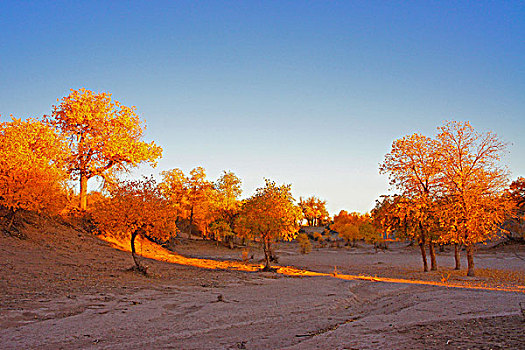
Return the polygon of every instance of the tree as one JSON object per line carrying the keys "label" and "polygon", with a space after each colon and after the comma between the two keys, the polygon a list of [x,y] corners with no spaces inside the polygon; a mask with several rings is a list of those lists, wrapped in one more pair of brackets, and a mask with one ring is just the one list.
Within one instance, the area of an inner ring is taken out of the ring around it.
{"label": "tree", "polygon": [[311,252],[312,248],[312,246],[308,236],[306,233],[299,233],[296,238],[296,240],[299,245],[300,249],[299,249],[301,254],[307,254]]}
{"label": "tree", "polygon": [[511,199],[515,202],[518,209],[525,211],[525,178],[523,177],[518,177],[517,179],[510,184],[508,192]]}
{"label": "tree", "polygon": [[330,228],[334,231],[338,232],[340,236],[353,245],[355,245],[357,241],[361,239],[359,233],[359,229],[362,224],[367,220],[366,215],[362,215],[356,212],[350,213],[346,212],[345,210],[341,210],[339,214],[334,216],[334,222]]}
{"label": "tree", "polygon": [[509,231],[508,238],[512,239],[516,239],[516,235],[518,239],[525,240],[525,229],[524,225],[525,221],[525,177],[519,177],[511,183],[509,187],[506,191],[506,195],[512,203],[514,203],[515,207],[511,216],[507,220],[506,225]]}
{"label": "tree", "polygon": [[53,106],[52,116],[46,116],[46,121],[61,131],[64,136],[69,140],[72,152],[69,161],[69,171],[73,177],[80,179],[80,210],[86,210],[87,204],[87,183],[89,179],[98,176],[106,179],[113,173],[126,170],[143,162],[148,162],[156,166],[155,160],[161,157],[162,149],[153,142],[149,143],[141,141],[145,127],[135,111],[136,107],[126,107],[117,101],[113,101],[110,93],[97,93],[84,89],[76,90],[72,89],[70,94],[62,99],[58,106]]}
{"label": "tree", "polygon": [[227,217],[229,222],[232,222],[232,218],[235,216],[239,209],[240,203],[239,197],[241,196],[242,192],[241,186],[242,182],[232,171],[228,172],[224,171],[220,178],[213,185],[214,189],[218,192],[220,204],[219,207],[224,213],[223,215]]}
{"label": "tree", "polygon": [[160,186],[162,193],[169,201],[178,223],[185,222],[186,229],[189,239],[195,227],[206,237],[208,226],[213,220],[211,209],[215,194],[213,191],[212,184],[206,180],[205,168],[200,167],[190,170],[190,176],[185,176],[181,169],[173,169],[162,173],[163,180]]}
{"label": "tree", "polygon": [[225,220],[221,219],[217,219],[209,225],[209,230],[212,235],[213,239],[214,239],[218,242],[223,241],[229,244],[230,249],[234,248],[233,236],[234,238],[235,234],[231,227]]}
{"label": "tree", "polygon": [[326,209],[326,201],[323,201],[318,198],[312,195],[311,197],[304,199],[301,196],[299,203],[299,205],[307,222],[309,226],[320,226],[325,225],[328,221],[329,217],[329,213]]}
{"label": "tree", "polygon": [[334,216],[334,221],[330,228],[335,231],[345,240],[355,246],[357,241],[363,240],[367,243],[374,244],[376,247],[384,242],[382,235],[374,223],[373,219],[369,213],[363,214],[354,212],[349,213],[342,209],[339,214]]}
{"label": "tree", "polygon": [[65,160],[68,151],[66,143],[53,129],[39,121],[31,118],[24,120],[13,118],[11,122],[0,123],[0,207],[9,210],[7,230],[10,231],[17,212],[22,209],[40,212],[45,211],[52,212],[58,210],[57,206],[64,204],[65,195],[62,190],[67,176],[65,170]]}
{"label": "tree", "polygon": [[447,229],[442,238],[446,241],[465,245],[467,253],[468,271],[469,276],[475,276],[474,253],[474,245],[492,238],[499,231],[509,209],[509,204],[503,195],[506,186],[508,182],[508,175],[505,169],[500,164],[501,156],[507,146],[491,132],[483,133],[475,132],[472,126],[467,122],[449,122],[439,128],[438,141],[440,171],[442,175],[445,194],[445,200],[440,212],[443,224]]}
{"label": "tree", "polygon": [[206,175],[204,167],[198,167],[190,170],[190,176],[188,179],[188,188],[189,216],[189,220],[190,228],[192,228],[195,222],[201,232],[206,233],[207,226],[209,223],[208,216],[211,193],[212,184],[206,180]]}
{"label": "tree", "polygon": [[434,214],[436,197],[441,193],[441,186],[440,159],[437,155],[437,144],[435,140],[416,133],[394,141],[390,152],[385,156],[385,160],[380,167],[380,173],[388,173],[391,184],[401,191],[402,196],[410,201],[411,208],[405,208],[405,216],[410,212],[410,218],[416,221],[418,229],[412,231],[414,237],[419,243],[423,260],[424,271],[428,271],[426,259],[425,244],[428,243],[431,259],[431,269],[436,271],[437,267],[435,256],[435,243],[438,237],[432,235],[431,227],[435,225],[436,219]]}
{"label": "tree", "polygon": [[255,194],[246,200],[236,221],[236,228],[242,234],[249,235],[259,238],[262,243],[265,256],[265,271],[271,270],[270,262],[271,242],[277,239],[283,239],[290,240],[295,237],[299,226],[299,222],[302,218],[301,210],[294,204],[294,200],[291,194],[291,185],[286,185],[278,186],[272,181],[266,179],[265,187],[257,189]]}
{"label": "tree", "polygon": [[138,235],[158,242],[165,241],[177,232],[173,219],[172,212],[167,202],[163,197],[158,186],[153,178],[145,178],[141,180],[119,182],[110,189],[110,197],[104,200],[99,200],[91,211],[94,220],[100,232],[122,240],[129,240],[132,256],[136,269],[140,272],[146,274],[147,268],[140,263],[135,247],[135,240]]}
{"label": "tree", "polygon": [[175,168],[175,169],[161,172],[162,181],[159,185],[159,188],[163,196],[169,203],[172,214],[175,218],[177,225],[183,219],[189,218],[189,209],[190,205],[188,197],[188,178],[186,177],[181,169]]}
{"label": "tree", "polygon": [[392,235],[397,238],[402,237],[408,238],[407,229],[407,217],[399,211],[400,203],[403,199],[403,197],[398,195],[391,196],[387,195],[382,195],[380,200],[376,200],[375,206],[371,212],[371,217],[375,226],[383,229],[384,233],[387,237]]}
{"label": "tree", "polygon": [[366,222],[365,222],[359,226],[359,235],[366,243],[373,244],[375,248],[387,248],[385,241],[380,230],[373,222],[370,216],[368,216]]}
{"label": "tree", "polygon": [[214,221],[210,225],[211,231],[215,239],[224,241],[233,247],[234,229],[234,222],[240,210],[241,204],[239,198],[242,193],[241,184],[241,180],[232,172],[228,172],[224,171],[220,178],[213,184],[212,208]]}

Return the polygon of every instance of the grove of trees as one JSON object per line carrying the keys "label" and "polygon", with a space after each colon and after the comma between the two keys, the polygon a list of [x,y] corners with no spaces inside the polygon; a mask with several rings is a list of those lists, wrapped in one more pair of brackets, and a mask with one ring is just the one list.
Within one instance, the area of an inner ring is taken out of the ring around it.
{"label": "grove of trees", "polygon": [[[205,168],[197,167],[186,174],[178,168],[162,172],[160,183],[152,177],[135,180],[121,181],[119,175],[144,162],[155,166],[163,151],[156,143],[143,141],[145,126],[133,107],[127,107],[112,98],[110,93],[98,93],[85,89],[74,90],[52,107],[52,113],[40,119],[29,118],[24,121],[14,118],[9,122],[0,123],[0,202],[5,230],[11,233],[16,214],[21,210],[86,217],[97,232],[128,242],[137,271],[146,272],[146,267],[141,264],[136,253],[135,242],[137,235],[162,243],[178,234],[225,242],[233,248],[235,237],[261,242],[266,256],[266,268],[270,267],[269,262],[272,242],[278,239],[293,239],[303,217],[301,210],[292,197],[290,185],[278,186],[270,181],[251,198],[241,201],[241,180],[232,172],[225,172],[215,181],[207,180]],[[88,179],[100,177],[104,185],[101,192],[88,193],[87,187]],[[314,220],[318,224],[328,216],[323,202],[317,200]],[[75,195],[73,181],[77,181],[79,192]],[[88,196],[91,202],[88,209]]]}
{"label": "grove of trees", "polygon": [[35,119],[30,118],[24,121],[13,117],[11,122],[0,123],[0,207],[7,210],[7,230],[10,231],[16,215],[19,210],[24,210],[55,213],[61,210],[60,206],[65,204],[65,196],[62,190],[66,184],[67,176],[66,171],[68,151],[67,145],[63,137],[45,124]]}
{"label": "grove of trees", "polygon": [[370,214],[362,214],[354,212],[349,213],[342,209],[340,213],[334,216],[333,222],[330,226],[331,230],[338,232],[339,236],[355,247],[358,241],[362,240],[368,243],[377,245],[383,241],[382,233],[378,226],[374,223]]}
{"label": "grove of trees", "polygon": [[305,199],[300,198],[299,205],[301,209],[308,226],[324,226],[328,224],[329,220],[329,214],[326,208],[326,202],[314,196],[312,196]]}
{"label": "grove of trees", "polygon": [[460,268],[459,255],[459,246],[466,247],[469,276],[475,276],[474,253],[475,244],[487,241],[503,229],[502,225],[513,207],[504,192],[509,180],[505,169],[501,164],[500,159],[506,145],[492,133],[477,133],[468,122],[449,122],[439,128],[435,139],[417,134],[407,136],[393,142],[392,149],[386,156],[379,170],[389,175],[391,182],[400,193],[386,204],[391,207],[384,215],[383,222],[387,228],[398,230],[402,224],[404,229],[399,232],[417,241],[420,246],[424,265],[424,271],[428,270],[424,246],[427,244],[430,250],[432,269],[436,269],[434,243],[451,243],[456,245],[456,268]]}
{"label": "grove of trees", "polygon": [[[97,231],[129,242],[134,262],[139,271],[146,272],[136,253],[135,242],[138,235],[162,243],[176,235],[213,240],[232,246],[240,242],[255,241],[262,245],[265,269],[269,270],[275,241],[294,239],[303,220],[310,226],[328,226],[351,245],[360,240],[375,244],[382,243],[385,235],[412,240],[420,246],[424,272],[428,271],[427,248],[430,256],[430,270],[437,270],[435,244],[454,244],[457,270],[461,267],[459,254],[462,247],[466,248],[469,276],[475,275],[474,252],[476,243],[485,242],[500,233],[517,232],[520,239],[525,239],[525,180],[521,176],[508,187],[509,176],[500,159],[506,145],[492,133],[477,133],[468,122],[449,122],[438,128],[438,132],[433,138],[415,133],[394,141],[380,168],[380,172],[388,174],[397,194],[382,197],[370,214],[349,213],[343,210],[331,222],[325,201],[313,196],[295,201],[291,193],[291,185],[278,185],[270,179],[249,198],[242,199],[241,181],[232,171],[224,171],[216,181],[207,179],[205,168],[197,167],[187,173],[177,168],[161,172],[159,182],[152,177],[135,180],[122,181],[120,175],[143,162],[154,166],[162,154],[162,149],[154,143],[142,140],[145,126],[133,107],[127,107],[112,99],[111,94],[80,89],[74,90],[52,107],[51,115],[40,118],[16,119],[0,123],[0,207],[4,229],[11,233],[18,212],[25,210],[49,214],[79,215],[91,222]],[[87,187],[88,180],[95,177],[103,179],[104,186],[100,192],[88,194]],[[312,249],[307,235],[300,235],[303,253]],[[78,195],[74,194],[74,183],[79,184]]]}

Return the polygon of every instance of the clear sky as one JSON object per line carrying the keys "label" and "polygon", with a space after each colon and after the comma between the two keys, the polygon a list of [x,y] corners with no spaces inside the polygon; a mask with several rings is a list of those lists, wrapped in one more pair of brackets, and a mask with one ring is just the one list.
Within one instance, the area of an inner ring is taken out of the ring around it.
{"label": "clear sky", "polygon": [[445,120],[469,120],[477,131],[494,131],[505,141],[510,143],[505,161],[513,179],[525,173],[525,1],[227,1],[3,1],[0,6],[0,113],[4,122],[10,114],[20,117],[48,115],[56,100],[81,87],[113,93],[113,97],[126,105],[135,105],[147,125],[146,140],[153,140],[164,148],[163,157],[156,169],[142,167],[136,173],[150,174],[177,167],[187,172],[197,166],[203,166],[213,181],[225,170],[232,170],[243,180],[244,195],[248,196],[268,178],[281,183],[291,183],[295,197],[315,195],[325,200],[332,215],[342,209],[365,212],[373,207],[375,199],[388,191],[388,178],[378,174],[378,168],[394,139],[416,132],[432,135]]}

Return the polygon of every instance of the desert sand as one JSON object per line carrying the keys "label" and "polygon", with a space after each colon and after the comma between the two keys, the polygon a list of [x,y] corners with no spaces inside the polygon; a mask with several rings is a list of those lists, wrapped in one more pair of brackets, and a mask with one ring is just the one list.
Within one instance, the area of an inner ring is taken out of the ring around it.
{"label": "desert sand", "polygon": [[[392,242],[388,250],[375,252],[374,248],[362,244],[359,248],[314,247],[314,251],[306,255],[299,254],[295,243],[281,243],[277,251],[280,265],[306,271],[324,273],[319,276],[291,276],[281,273],[241,271],[235,268],[210,269],[146,259],[151,275],[146,277],[128,270],[132,263],[129,252],[117,250],[111,244],[89,234],[60,224],[49,226],[34,218],[26,224],[27,240],[0,235],[0,345],[5,349],[270,349],[525,349],[525,326],[520,303],[525,307],[525,250],[523,246],[480,247],[476,256],[479,277],[466,277],[465,271],[454,272],[452,251],[438,252],[439,270],[423,274],[418,250],[403,243]],[[235,261],[234,266],[241,266],[241,249],[229,249],[211,242],[181,240],[173,249],[182,256],[217,261]],[[252,246],[250,266],[257,266],[263,254]],[[383,278],[406,279],[413,283],[381,282]],[[138,251],[150,249],[151,243],[139,242]],[[344,279],[345,276],[375,277],[370,279]]]}

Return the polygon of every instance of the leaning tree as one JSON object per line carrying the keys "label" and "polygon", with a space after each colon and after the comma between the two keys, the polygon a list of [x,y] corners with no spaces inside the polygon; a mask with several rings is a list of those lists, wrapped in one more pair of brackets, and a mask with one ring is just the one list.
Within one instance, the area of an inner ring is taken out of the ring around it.
{"label": "leaning tree", "polygon": [[175,221],[168,203],[161,193],[158,186],[153,178],[145,178],[141,180],[119,182],[110,188],[110,195],[105,199],[97,202],[91,212],[96,225],[100,232],[113,237],[121,241],[129,241],[132,255],[136,268],[139,272],[146,273],[148,269],[140,263],[135,247],[135,239],[139,236],[158,242],[167,240],[176,233]]}

